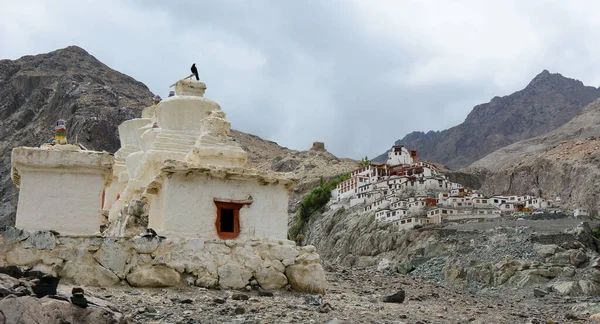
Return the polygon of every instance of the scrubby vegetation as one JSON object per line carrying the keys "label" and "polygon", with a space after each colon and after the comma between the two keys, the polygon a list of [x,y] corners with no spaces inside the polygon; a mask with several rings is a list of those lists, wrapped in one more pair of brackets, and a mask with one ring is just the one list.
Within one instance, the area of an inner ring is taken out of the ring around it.
{"label": "scrubby vegetation", "polygon": [[366,155],[361,161],[359,164],[360,167],[365,167],[370,165],[371,163],[371,162]]}
{"label": "scrubby vegetation", "polygon": [[300,236],[306,222],[310,219],[311,215],[323,208],[329,201],[331,197],[331,191],[341,182],[350,178],[350,174],[343,174],[332,179],[326,182],[322,180],[319,186],[311,191],[308,195],[306,195],[301,203],[297,212],[297,216],[298,220],[296,224],[289,229],[288,238],[292,240],[297,240]]}

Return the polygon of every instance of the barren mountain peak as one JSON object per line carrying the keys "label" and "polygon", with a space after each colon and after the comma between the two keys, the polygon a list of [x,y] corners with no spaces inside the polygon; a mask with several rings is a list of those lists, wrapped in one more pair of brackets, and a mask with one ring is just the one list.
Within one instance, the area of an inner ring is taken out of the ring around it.
{"label": "barren mountain peak", "polygon": [[[503,97],[494,97],[490,102],[475,106],[462,124],[439,132],[413,132],[395,142],[417,150],[423,159],[442,163],[453,169],[465,167],[488,154],[507,145],[543,134],[558,128],[579,113],[583,107],[600,97],[600,90],[594,87],[586,86],[580,81],[565,77],[558,73],[551,73],[547,70],[542,70],[524,89]],[[380,161],[386,157],[385,153],[373,160]]]}

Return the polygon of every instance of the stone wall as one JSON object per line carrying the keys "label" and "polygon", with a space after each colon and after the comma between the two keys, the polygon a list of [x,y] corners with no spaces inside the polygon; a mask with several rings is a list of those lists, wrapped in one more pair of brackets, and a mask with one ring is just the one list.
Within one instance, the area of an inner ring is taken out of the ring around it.
{"label": "stone wall", "polygon": [[263,288],[270,290],[282,289],[289,284],[293,290],[315,293],[325,293],[326,284],[324,272],[314,246],[297,247],[294,242],[285,240],[273,241],[263,240],[229,241],[186,238],[169,239],[158,237],[145,237],[137,236],[131,239],[123,238],[84,236],[63,236],[50,231],[28,232],[12,227],[0,228],[0,266],[15,265],[42,271],[79,285],[98,286],[109,286],[121,283],[139,287],[162,287],[182,285],[194,285],[208,288],[243,289],[254,280]]}

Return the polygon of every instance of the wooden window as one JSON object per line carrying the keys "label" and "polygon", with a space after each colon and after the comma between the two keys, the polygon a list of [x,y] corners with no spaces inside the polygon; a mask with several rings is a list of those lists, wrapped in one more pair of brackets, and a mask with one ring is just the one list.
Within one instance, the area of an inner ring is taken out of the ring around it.
{"label": "wooden window", "polygon": [[238,203],[224,202],[214,201],[217,208],[217,215],[215,224],[218,236],[222,239],[234,239],[238,237],[240,232],[239,219],[239,210],[245,205],[242,203]]}

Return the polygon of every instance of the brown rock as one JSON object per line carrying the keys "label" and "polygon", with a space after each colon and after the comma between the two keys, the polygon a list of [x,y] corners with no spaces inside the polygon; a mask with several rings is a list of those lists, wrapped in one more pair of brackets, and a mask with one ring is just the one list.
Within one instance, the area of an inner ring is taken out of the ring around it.
{"label": "brown rock", "polygon": [[124,323],[122,314],[113,311],[105,308],[94,307],[90,307],[83,309],[61,300],[46,298],[39,299],[34,297],[27,296],[25,297],[7,298],[0,300],[0,308],[2,312],[0,315],[0,323],[38,324],[41,323],[68,323],[113,324]]}
{"label": "brown rock", "polygon": [[156,265],[152,266],[139,266],[133,269],[132,272],[127,275],[127,280],[129,284],[135,287],[166,287],[179,285],[181,281],[181,275],[176,271],[163,265]]}

